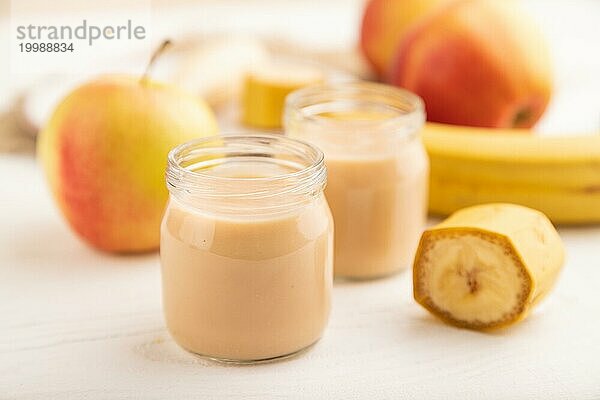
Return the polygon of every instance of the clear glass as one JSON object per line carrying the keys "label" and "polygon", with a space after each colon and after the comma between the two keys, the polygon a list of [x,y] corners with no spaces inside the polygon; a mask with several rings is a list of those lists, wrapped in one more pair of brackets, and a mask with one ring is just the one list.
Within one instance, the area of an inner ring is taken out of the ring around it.
{"label": "clear glass", "polygon": [[328,172],[328,184],[325,194],[335,221],[334,260],[334,272],[336,276],[358,279],[376,278],[389,275],[409,266],[426,219],[428,187],[429,162],[419,135],[425,119],[423,103],[419,97],[404,90],[380,84],[361,82],[347,82],[312,86],[294,92],[287,97],[284,120],[286,136],[303,139],[324,151]]}
{"label": "clear glass", "polygon": [[326,178],[326,171],[321,151],[308,144],[281,136],[265,135],[230,136],[201,139],[184,144],[170,151],[167,170],[167,184],[170,195],[162,224],[160,253],[162,269],[163,304],[167,327],[178,344],[191,352],[216,360],[242,363],[266,361],[288,356],[308,347],[320,338],[328,320],[333,272],[333,228],[331,214],[323,194]]}

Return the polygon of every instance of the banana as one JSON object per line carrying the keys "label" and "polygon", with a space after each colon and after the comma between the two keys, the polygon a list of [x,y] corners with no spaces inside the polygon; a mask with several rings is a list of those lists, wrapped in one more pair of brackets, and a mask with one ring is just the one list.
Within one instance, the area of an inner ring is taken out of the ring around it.
{"label": "banana", "polygon": [[242,100],[242,122],[251,127],[270,129],[276,129],[281,127],[285,98],[288,94],[295,90],[308,85],[323,82],[324,74],[320,69],[307,65],[300,65],[282,62],[277,63],[273,62],[256,66],[247,73],[244,85]]}
{"label": "banana", "polygon": [[600,222],[600,134],[556,137],[534,135],[528,130],[507,130],[466,127],[427,123],[423,132],[423,139],[431,161],[429,212],[436,214],[447,215],[463,207],[492,202],[505,202],[521,204],[542,211],[555,223],[579,224]]}
{"label": "banana", "polygon": [[518,205],[498,203],[471,207],[458,211],[438,225],[425,231],[421,238],[413,266],[414,297],[417,302],[441,319],[456,326],[473,329],[491,329],[507,326],[525,318],[530,310],[552,289],[564,262],[564,247],[558,234],[547,217],[538,211]]}

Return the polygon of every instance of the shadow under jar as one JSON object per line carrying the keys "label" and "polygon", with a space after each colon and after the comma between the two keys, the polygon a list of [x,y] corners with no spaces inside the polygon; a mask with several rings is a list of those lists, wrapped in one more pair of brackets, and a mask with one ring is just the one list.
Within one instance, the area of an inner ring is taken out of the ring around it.
{"label": "shadow under jar", "polygon": [[325,193],[335,221],[334,270],[336,276],[357,279],[377,278],[392,274],[410,265],[422,230],[426,221],[428,186],[429,162],[419,134],[425,119],[423,103],[419,97],[404,90],[380,84],[361,82],[348,82],[312,86],[295,91],[287,97],[284,117],[286,136],[305,140],[317,146],[324,152],[328,173],[328,185]]}
{"label": "shadow under jar", "polygon": [[258,362],[291,355],[313,344],[320,338],[328,320],[333,273],[333,227],[331,214],[323,193],[326,182],[326,171],[321,151],[308,144],[281,136],[263,135],[234,136],[230,135],[196,140],[176,147],[168,154],[167,183],[170,195],[161,228],[160,254],[162,269],[163,304],[167,327],[177,343],[189,351],[213,359],[232,362]]}

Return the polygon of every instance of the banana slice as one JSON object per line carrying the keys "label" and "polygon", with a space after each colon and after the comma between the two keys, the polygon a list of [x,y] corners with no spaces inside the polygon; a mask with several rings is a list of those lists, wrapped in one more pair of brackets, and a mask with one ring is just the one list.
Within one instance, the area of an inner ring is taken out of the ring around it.
{"label": "banana slice", "polygon": [[414,296],[417,302],[441,319],[456,326],[473,329],[489,329],[503,327],[519,321],[526,317],[531,308],[551,290],[564,262],[564,247],[558,234],[546,216],[536,210],[512,204],[488,204],[460,210],[438,225],[423,233],[415,258],[413,270]]}
{"label": "banana slice", "polygon": [[324,73],[316,67],[289,62],[273,62],[257,66],[248,73],[245,79],[242,102],[243,113],[242,118],[244,124],[253,127],[271,129],[281,128],[285,98],[288,94],[295,90],[308,85],[324,81]]}

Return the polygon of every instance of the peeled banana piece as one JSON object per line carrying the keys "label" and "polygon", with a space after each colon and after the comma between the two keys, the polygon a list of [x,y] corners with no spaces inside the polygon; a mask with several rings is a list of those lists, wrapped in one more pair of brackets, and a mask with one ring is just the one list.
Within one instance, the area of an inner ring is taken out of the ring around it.
{"label": "peeled banana piece", "polygon": [[427,123],[423,132],[423,138],[431,163],[429,209],[432,214],[447,215],[463,207],[494,202],[506,202],[520,204],[540,210],[555,223],[566,224],[600,223],[600,134],[556,137],[537,136],[526,130],[507,130],[466,127]]}
{"label": "peeled banana piece", "polygon": [[438,225],[426,230],[422,235],[414,262],[413,271],[414,299],[432,313],[446,322],[459,327],[474,329],[493,329],[508,326],[525,318],[533,307],[550,292],[562,268],[564,260],[564,249],[561,239],[549,219],[540,212],[520,205],[498,203],[469,207],[455,213]]}

